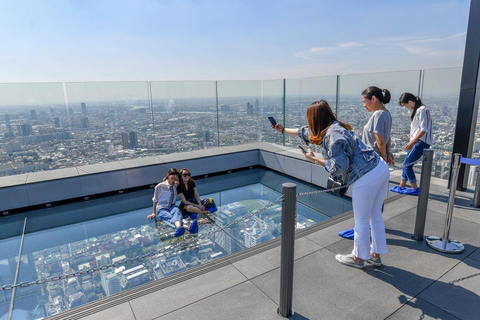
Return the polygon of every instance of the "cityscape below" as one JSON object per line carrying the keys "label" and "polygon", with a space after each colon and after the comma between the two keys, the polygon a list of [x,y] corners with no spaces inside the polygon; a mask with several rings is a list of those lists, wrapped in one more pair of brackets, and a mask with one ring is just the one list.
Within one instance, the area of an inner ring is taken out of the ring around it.
{"label": "cityscape below", "polygon": [[[120,102],[98,103],[94,102],[71,104],[68,109],[61,105],[4,107],[0,127],[0,177],[25,173],[111,162],[172,153],[185,152],[209,148],[236,145],[258,141],[283,144],[283,136],[271,128],[267,116],[273,116],[279,123],[283,121],[283,103],[281,97],[243,97],[222,99],[222,104],[217,107],[213,99],[166,99],[162,101],[154,101],[152,108],[147,101],[136,100],[134,104]],[[435,151],[433,177],[448,178],[457,109],[457,99],[439,98],[424,101],[431,112],[433,121],[434,143],[432,147]],[[407,143],[410,129],[409,111],[392,101],[387,107],[393,119],[391,138],[396,164],[400,165],[406,154],[404,147]],[[337,111],[339,120],[349,123],[360,137],[370,115],[358,97],[338,100],[338,111],[334,99],[326,97],[333,109]],[[288,97],[285,109],[285,126],[295,128],[306,126],[306,108],[318,97]],[[477,127],[473,158],[479,158],[480,141]],[[300,139],[286,136],[284,145],[291,146],[301,143]]]}

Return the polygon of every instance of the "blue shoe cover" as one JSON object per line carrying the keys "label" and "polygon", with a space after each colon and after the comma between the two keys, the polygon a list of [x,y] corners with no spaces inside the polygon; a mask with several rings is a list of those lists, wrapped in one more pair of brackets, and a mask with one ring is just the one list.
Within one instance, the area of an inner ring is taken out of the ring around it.
{"label": "blue shoe cover", "polygon": [[209,211],[211,213],[213,213],[217,211],[217,208],[215,207],[211,207],[206,210]]}
{"label": "blue shoe cover", "polygon": [[199,216],[195,213],[189,213],[190,218],[194,220],[198,218],[196,217]]}
{"label": "blue shoe cover", "polygon": [[198,232],[198,225],[197,220],[194,220],[191,224],[189,228],[189,232],[193,234]]}
{"label": "blue shoe cover", "polygon": [[347,229],[339,232],[338,235],[344,238],[351,239],[353,240],[354,238],[354,230],[352,227],[351,229]]}
{"label": "blue shoe cover", "polygon": [[408,190],[404,187],[396,186],[389,189],[389,190],[393,192],[398,192],[396,193],[404,194],[405,190]]}
{"label": "blue shoe cover", "polygon": [[402,193],[409,195],[419,195],[419,188],[416,189],[410,188],[406,190]]}
{"label": "blue shoe cover", "polygon": [[174,237],[178,237],[182,236],[185,232],[185,228],[182,226],[181,226],[177,228],[174,233]]}

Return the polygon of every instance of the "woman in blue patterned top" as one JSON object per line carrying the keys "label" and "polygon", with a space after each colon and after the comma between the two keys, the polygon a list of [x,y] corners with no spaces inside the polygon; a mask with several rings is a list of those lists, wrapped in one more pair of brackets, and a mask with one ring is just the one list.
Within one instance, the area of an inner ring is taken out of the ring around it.
{"label": "woman in blue patterned top", "polygon": [[[298,135],[307,143],[312,143],[320,146],[323,158],[319,158],[309,149],[307,153],[302,151],[308,160],[325,168],[328,173],[339,181],[343,181],[352,188],[352,201],[355,221],[354,236],[354,247],[351,254],[344,255],[336,254],[336,260],[342,264],[357,268],[364,268],[364,260],[377,266],[381,265],[380,254],[387,253],[385,226],[381,210],[388,186],[390,174],[386,162],[381,159],[373,149],[367,146],[356,136],[350,125],[337,120],[329,105],[324,99],[311,104],[307,110],[308,128],[292,129],[285,128],[279,123],[274,128],[278,131],[293,135]],[[371,243],[369,226],[371,226]]]}

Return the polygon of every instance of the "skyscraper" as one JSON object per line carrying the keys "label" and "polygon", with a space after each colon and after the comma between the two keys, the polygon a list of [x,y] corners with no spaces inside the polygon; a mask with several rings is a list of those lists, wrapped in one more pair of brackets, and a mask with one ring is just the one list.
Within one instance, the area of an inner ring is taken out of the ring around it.
{"label": "skyscraper", "polygon": [[106,296],[112,295],[118,293],[122,291],[121,283],[119,277],[114,272],[107,270],[108,271],[101,272],[101,276],[102,286],[105,292]]}
{"label": "skyscraper", "polygon": [[27,123],[21,125],[17,125],[17,130],[19,134],[19,135],[24,136],[28,136],[33,134],[32,126],[29,124],[25,124]]}
{"label": "skyscraper", "polygon": [[89,121],[88,117],[82,117],[81,120],[81,128],[89,128]]}
{"label": "skyscraper", "polygon": [[86,116],[87,114],[86,106],[85,102],[82,102],[81,104],[82,114]]}
{"label": "skyscraper", "polygon": [[122,133],[122,144],[124,149],[128,148],[129,146],[129,134],[127,133]]}
{"label": "skyscraper", "polygon": [[7,114],[5,115],[6,131],[6,137],[14,136],[13,130],[11,126],[10,120],[10,116]]}
{"label": "skyscraper", "polygon": [[35,110],[30,110],[30,114],[31,120],[37,120],[37,115]]}
{"label": "skyscraper", "polygon": [[137,132],[131,131],[129,134],[130,143],[130,147],[133,148],[134,148],[138,147],[138,143]]}
{"label": "skyscraper", "polygon": [[253,115],[253,106],[249,101],[247,104],[247,115]]}

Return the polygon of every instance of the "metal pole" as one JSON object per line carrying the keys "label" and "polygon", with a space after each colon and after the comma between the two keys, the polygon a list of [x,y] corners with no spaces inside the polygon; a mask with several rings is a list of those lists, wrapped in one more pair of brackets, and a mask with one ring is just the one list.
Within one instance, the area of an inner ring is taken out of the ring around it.
{"label": "metal pole", "polygon": [[477,208],[480,207],[480,167],[477,166],[476,169],[476,174],[477,176],[475,189],[472,206]]}
{"label": "metal pole", "polygon": [[296,184],[292,183],[284,183],[282,186],[282,190],[284,198],[282,205],[281,245],[280,287],[280,304],[277,313],[283,317],[289,317],[293,315],[292,299],[293,295],[293,281],[294,259],[295,232],[296,224]]}
{"label": "metal pole", "polygon": [[446,218],[444,232],[443,237],[441,238],[433,236],[426,239],[426,243],[431,247],[436,250],[447,253],[460,253],[464,251],[464,246],[459,242],[453,240],[449,240],[449,235],[450,231],[453,212],[457,183],[459,170],[460,166],[459,165],[461,154],[459,153],[455,153],[454,158],[451,169],[452,171],[452,177],[447,208]]}
{"label": "metal pole", "polygon": [[427,209],[429,194],[431,175],[431,171],[433,159],[434,151],[433,149],[423,149],[423,157],[421,174],[420,187],[417,206],[416,220],[415,225],[413,239],[419,241],[423,241],[425,225]]}

